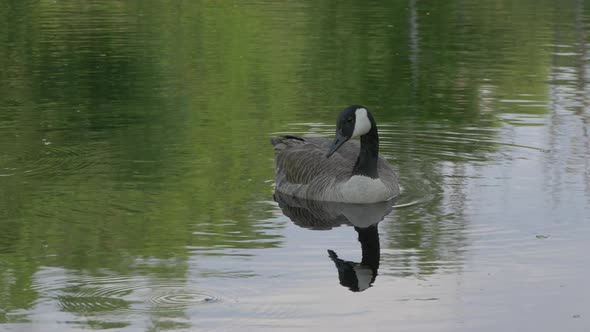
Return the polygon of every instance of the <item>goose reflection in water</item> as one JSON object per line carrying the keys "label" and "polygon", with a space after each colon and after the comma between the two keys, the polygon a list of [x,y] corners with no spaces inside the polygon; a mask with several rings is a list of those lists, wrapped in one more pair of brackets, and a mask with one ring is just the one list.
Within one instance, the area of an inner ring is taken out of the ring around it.
{"label": "goose reflection in water", "polygon": [[275,192],[274,197],[284,215],[291,219],[293,223],[301,227],[316,230],[328,230],[343,225],[352,225],[358,234],[358,240],[361,244],[362,256],[361,262],[354,262],[341,259],[333,250],[328,250],[328,254],[337,268],[340,284],[355,292],[363,291],[370,287],[374,282],[378,273],[380,258],[380,245],[378,231],[378,223],[383,220],[385,216],[392,212],[394,200],[369,204],[355,204],[307,200]]}

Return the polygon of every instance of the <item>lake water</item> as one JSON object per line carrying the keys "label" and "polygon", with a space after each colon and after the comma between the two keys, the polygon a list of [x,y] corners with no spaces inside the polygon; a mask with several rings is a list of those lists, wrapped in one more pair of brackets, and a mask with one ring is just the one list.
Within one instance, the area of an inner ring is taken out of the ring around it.
{"label": "lake water", "polygon": [[[590,5],[583,0],[395,1],[391,2],[241,1],[148,2],[144,1],[0,1],[0,331],[311,331],[590,331],[590,240]],[[271,137],[286,134],[333,136],[337,112],[351,103],[366,105],[378,120],[382,153],[400,174],[405,193],[396,201],[372,211],[359,211],[274,197]]]}

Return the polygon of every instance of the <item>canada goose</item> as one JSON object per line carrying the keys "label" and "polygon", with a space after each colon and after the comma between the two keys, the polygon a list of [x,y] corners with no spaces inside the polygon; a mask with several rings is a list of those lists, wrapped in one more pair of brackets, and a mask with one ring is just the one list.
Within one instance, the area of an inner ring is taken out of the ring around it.
{"label": "canada goose", "polygon": [[[378,155],[379,145],[378,131],[374,118],[364,106],[352,105],[341,111],[337,119],[336,136],[333,141],[327,138],[286,136],[271,139],[275,152],[275,188],[278,192],[307,199],[351,203],[374,203],[388,200],[399,195],[400,191],[397,175],[385,159]],[[360,135],[360,142],[349,140]]]}

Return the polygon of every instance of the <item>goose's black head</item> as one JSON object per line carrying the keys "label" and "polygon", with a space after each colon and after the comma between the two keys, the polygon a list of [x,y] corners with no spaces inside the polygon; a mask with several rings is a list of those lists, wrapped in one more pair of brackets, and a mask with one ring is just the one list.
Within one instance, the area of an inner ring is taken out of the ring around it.
{"label": "goose's black head", "polygon": [[365,135],[371,131],[371,129],[375,127],[375,122],[373,117],[369,111],[364,106],[358,105],[351,105],[340,112],[340,113],[337,119],[336,134],[335,139],[326,156],[328,158],[342,146],[345,142],[354,137]]}

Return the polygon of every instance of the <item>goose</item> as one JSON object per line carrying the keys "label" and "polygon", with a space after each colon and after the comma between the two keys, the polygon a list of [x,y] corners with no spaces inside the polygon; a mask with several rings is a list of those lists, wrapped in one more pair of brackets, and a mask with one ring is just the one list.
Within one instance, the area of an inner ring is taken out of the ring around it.
{"label": "goose", "polygon": [[[379,139],[376,123],[371,113],[362,105],[351,105],[340,112],[337,118],[335,139],[316,137],[301,137],[288,135],[271,139],[275,154],[274,162],[275,168],[275,191],[300,198],[313,200],[350,203],[375,203],[390,200],[400,194],[398,176],[385,159],[379,156]],[[360,142],[349,139],[360,136]]]}

